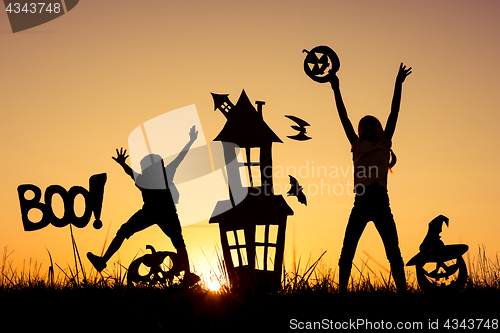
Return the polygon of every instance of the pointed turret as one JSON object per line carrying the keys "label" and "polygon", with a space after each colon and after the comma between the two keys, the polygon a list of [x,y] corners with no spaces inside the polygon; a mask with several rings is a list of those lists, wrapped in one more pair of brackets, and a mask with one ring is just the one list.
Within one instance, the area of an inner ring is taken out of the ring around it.
{"label": "pointed turret", "polygon": [[214,111],[218,109],[219,110],[221,111],[226,118],[227,120],[229,112],[234,106],[234,104],[229,100],[228,95],[229,94],[217,94],[211,93],[214,103]]}

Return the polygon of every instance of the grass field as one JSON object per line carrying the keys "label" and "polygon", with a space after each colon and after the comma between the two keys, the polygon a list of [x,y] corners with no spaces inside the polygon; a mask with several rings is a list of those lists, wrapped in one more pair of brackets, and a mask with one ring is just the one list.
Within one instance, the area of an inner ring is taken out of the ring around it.
{"label": "grass field", "polygon": [[167,286],[144,286],[128,288],[125,282],[126,269],[117,262],[111,274],[99,274],[94,271],[85,273],[75,267],[60,268],[56,263],[44,272],[34,263],[28,263],[27,268],[20,271],[13,270],[6,251],[1,269],[0,290],[2,331],[9,332],[15,329],[23,331],[41,330],[81,332],[85,331],[102,332],[119,331],[163,332],[179,329],[200,330],[210,328],[219,328],[224,330],[273,329],[281,330],[308,328],[333,328],[356,324],[358,329],[388,329],[388,322],[394,330],[397,323],[402,323],[415,330],[423,329],[439,320],[439,325],[445,325],[447,319],[459,321],[447,323],[461,329],[476,328],[487,323],[489,330],[498,329],[500,290],[500,266],[498,256],[493,260],[486,257],[484,250],[479,249],[479,255],[469,262],[469,279],[464,289],[457,293],[433,295],[422,293],[413,274],[408,273],[408,293],[396,294],[392,281],[376,274],[368,266],[356,267],[360,277],[351,282],[350,291],[344,294],[338,292],[334,270],[321,268],[320,260],[306,263],[303,269],[297,267],[283,273],[282,291],[272,293],[237,293],[232,291],[224,277],[218,277],[222,286],[218,291],[211,291],[205,283],[188,288],[178,284]]}

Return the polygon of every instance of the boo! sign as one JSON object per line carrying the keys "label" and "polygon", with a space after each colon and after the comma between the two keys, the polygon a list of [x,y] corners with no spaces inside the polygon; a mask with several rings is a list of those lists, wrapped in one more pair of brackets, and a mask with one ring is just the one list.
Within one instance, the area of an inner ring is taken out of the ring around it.
{"label": "boo! sign", "polygon": [[[89,190],[79,186],[74,186],[67,190],[59,185],[51,185],[45,190],[44,199],[44,203],[41,202],[42,192],[40,188],[31,184],[25,184],[18,186],[17,190],[20,202],[23,226],[25,231],[32,231],[41,229],[50,224],[56,227],[62,227],[71,224],[79,228],[83,228],[88,224],[93,212],[95,219],[93,225],[96,230],[102,227],[102,223],[100,219],[104,191],[104,187],[107,177],[105,173],[93,175],[89,179]],[[64,214],[62,218],[58,218],[54,213],[52,207],[52,199],[55,194],[59,195],[62,199],[64,204]],[[85,209],[82,216],[77,216],[75,212],[74,205],[75,199],[77,195],[82,195],[85,201]],[[42,214],[41,220],[37,222],[33,222],[29,219],[28,214],[31,209],[38,209]],[[30,191],[35,195],[30,199],[26,199],[26,193]]]}

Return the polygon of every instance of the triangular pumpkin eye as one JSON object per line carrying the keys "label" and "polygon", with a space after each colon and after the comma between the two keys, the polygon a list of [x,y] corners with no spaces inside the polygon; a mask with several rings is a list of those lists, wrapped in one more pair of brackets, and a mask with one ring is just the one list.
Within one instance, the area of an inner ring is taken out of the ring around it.
{"label": "triangular pumpkin eye", "polygon": [[148,275],[151,270],[151,267],[147,266],[142,262],[141,262],[138,268],[137,272],[141,277],[146,276]]}
{"label": "triangular pumpkin eye", "polygon": [[320,64],[316,63],[308,63],[310,70],[312,75],[318,75],[323,73],[323,70],[321,68],[322,66]]}
{"label": "triangular pumpkin eye", "polygon": [[329,60],[328,56],[325,54],[324,54],[321,59],[318,60],[319,63],[325,64],[329,64],[330,61]]}
{"label": "triangular pumpkin eye", "polygon": [[315,54],[318,60],[319,60],[325,55],[323,53],[315,52]]}

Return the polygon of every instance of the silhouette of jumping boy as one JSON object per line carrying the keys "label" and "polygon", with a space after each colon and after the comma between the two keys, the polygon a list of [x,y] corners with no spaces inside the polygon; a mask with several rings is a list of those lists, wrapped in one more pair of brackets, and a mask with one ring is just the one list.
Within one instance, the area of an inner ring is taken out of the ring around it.
{"label": "silhouette of jumping boy", "polygon": [[126,150],[116,149],[117,157],[111,157],[122,166],[125,172],[135,180],[135,184],[141,191],[144,203],[142,209],[138,210],[129,220],[120,227],[104,255],[100,257],[88,252],[87,257],[97,270],[101,271],[106,267],[106,263],[121,246],[124,240],[136,233],[156,223],[166,235],[170,237],[172,243],[176,249],[181,263],[185,271],[183,282],[190,285],[198,282],[200,278],[189,270],[189,261],[175,204],[179,201],[179,194],[173,182],[174,175],[177,168],[186,155],[191,146],[197,138],[198,133],[193,125],[189,131],[190,140],[172,162],[165,167],[161,156],[154,154],[149,154],[140,161],[142,174],[135,173],[126,163]]}
{"label": "silhouette of jumping boy", "polygon": [[342,293],[346,291],[356,248],[360,238],[368,222],[372,220],[381,237],[385,248],[386,255],[390,263],[391,269],[398,291],[406,291],[406,282],[404,270],[404,263],[399,249],[398,238],[395,222],[389,206],[389,199],[387,189],[387,179],[388,171],[396,163],[396,158],[391,148],[400,106],[402,85],[406,78],[411,72],[411,67],[407,68],[401,63],[396,79],[391,111],[384,131],[379,120],[372,116],[365,116],[359,122],[357,135],[348,117],[342,98],[339,86],[339,78],[335,75],[330,75],[330,81],[341,122],[352,148],[354,168],[355,197],[354,206],[351,212],[347,226],[339,263],[339,288]]}

